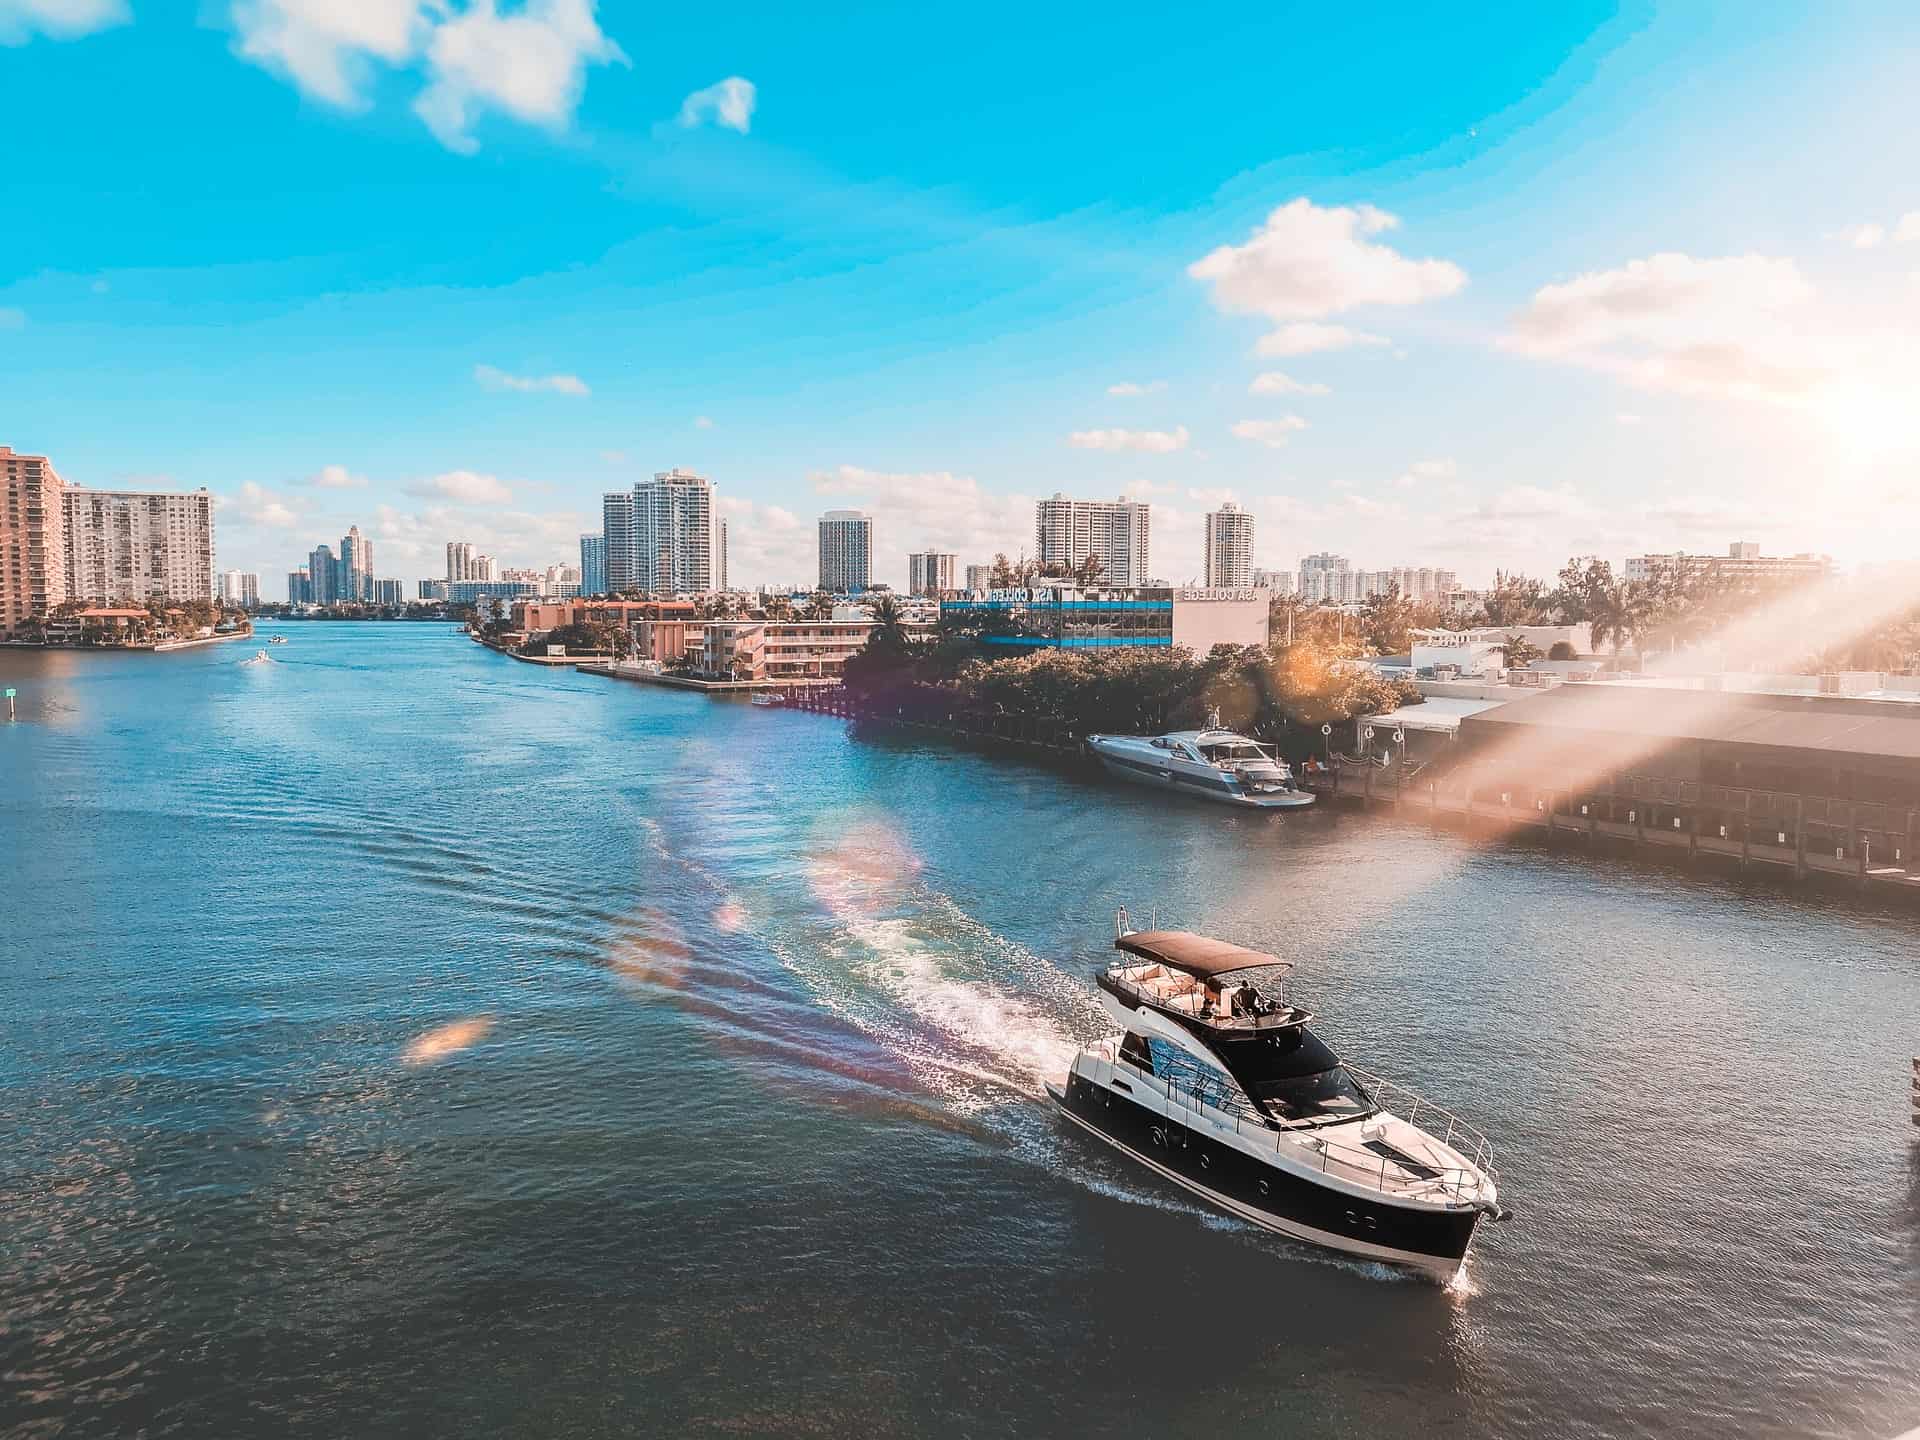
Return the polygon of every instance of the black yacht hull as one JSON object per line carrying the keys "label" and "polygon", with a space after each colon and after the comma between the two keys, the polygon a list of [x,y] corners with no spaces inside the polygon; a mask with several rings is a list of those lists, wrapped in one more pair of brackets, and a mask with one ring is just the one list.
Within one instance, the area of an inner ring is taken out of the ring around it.
{"label": "black yacht hull", "polygon": [[1287,1236],[1389,1264],[1412,1267],[1444,1279],[1452,1276],[1464,1261],[1480,1212],[1473,1209],[1418,1209],[1353,1194],[1265,1162],[1247,1152],[1140,1105],[1121,1094],[1074,1073],[1063,1090],[1049,1085],[1049,1092],[1071,1120],[1152,1169],[1238,1217]]}

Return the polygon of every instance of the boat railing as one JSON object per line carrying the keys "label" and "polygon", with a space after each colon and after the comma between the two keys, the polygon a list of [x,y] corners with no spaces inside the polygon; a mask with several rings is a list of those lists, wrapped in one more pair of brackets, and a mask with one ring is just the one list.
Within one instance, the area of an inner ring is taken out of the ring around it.
{"label": "boat railing", "polygon": [[[1396,1097],[1407,1104],[1407,1113],[1394,1112],[1409,1124],[1417,1124],[1415,1115],[1426,1114],[1430,1124],[1443,1117],[1449,1123],[1441,1142],[1465,1155],[1462,1145],[1473,1145],[1469,1165],[1435,1166],[1416,1154],[1407,1157],[1434,1174],[1427,1177],[1403,1178],[1403,1168],[1390,1156],[1314,1132],[1316,1127],[1275,1125],[1237,1089],[1205,1078],[1177,1073],[1154,1076],[1171,1104],[1195,1113],[1210,1124],[1209,1110],[1231,1124],[1235,1135],[1265,1142],[1270,1137],[1276,1154],[1288,1145],[1311,1152],[1322,1171],[1384,1193],[1419,1198],[1443,1198],[1453,1204],[1471,1204],[1483,1198],[1484,1184],[1499,1178],[1490,1162],[1491,1144],[1476,1127],[1401,1086],[1349,1065],[1368,1085],[1381,1109],[1388,1109],[1387,1099]],[[1115,1044],[1102,1042],[1090,1048],[1112,1067],[1121,1060]]]}
{"label": "boat railing", "polygon": [[1479,1128],[1407,1087],[1344,1061],[1344,1068],[1362,1081],[1379,1107],[1396,1113],[1410,1125],[1418,1125],[1420,1115],[1426,1115],[1430,1127],[1444,1118],[1447,1128],[1441,1136],[1442,1143],[1467,1156],[1475,1168],[1491,1176],[1498,1176],[1490,1163],[1492,1151],[1490,1141]]}

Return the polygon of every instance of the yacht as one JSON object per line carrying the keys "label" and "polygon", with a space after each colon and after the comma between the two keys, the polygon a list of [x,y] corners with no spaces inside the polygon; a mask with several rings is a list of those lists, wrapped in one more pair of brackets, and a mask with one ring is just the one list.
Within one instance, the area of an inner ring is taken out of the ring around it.
{"label": "yacht", "polygon": [[1115,944],[1122,956],[1095,977],[1102,1006],[1124,1031],[1079,1051],[1063,1084],[1048,1091],[1073,1122],[1232,1215],[1287,1236],[1450,1281],[1459,1272],[1480,1219],[1506,1220],[1485,1135],[1448,1112],[1343,1060],[1307,1026],[1314,1016],[1286,998],[1290,961],[1184,930],[1132,930],[1122,910]]}
{"label": "yacht", "polygon": [[1208,728],[1153,736],[1089,735],[1086,747],[1113,774],[1132,781],[1242,807],[1265,809],[1297,809],[1312,805],[1316,796],[1296,785],[1290,769],[1268,746],[1220,726],[1216,723]]}
{"label": "yacht", "polygon": [[785,694],[781,692],[756,691],[751,697],[751,704],[764,707],[782,705],[786,703],[787,698]]}

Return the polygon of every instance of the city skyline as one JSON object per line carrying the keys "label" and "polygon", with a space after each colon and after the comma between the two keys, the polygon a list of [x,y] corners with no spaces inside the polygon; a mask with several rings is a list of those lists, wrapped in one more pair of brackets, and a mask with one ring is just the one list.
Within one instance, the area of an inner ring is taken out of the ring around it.
{"label": "city skyline", "polygon": [[[583,5],[514,17],[552,37],[523,75],[451,71],[426,9],[392,0],[364,8],[416,16],[417,32],[299,28],[276,3],[180,10],[136,0],[82,7],[71,25],[14,20],[5,50],[22,130],[10,191],[40,223],[2,242],[0,382],[30,424],[9,439],[90,489],[209,488],[218,501],[223,563],[281,578],[314,534],[339,534],[356,516],[393,573],[426,576],[446,535],[464,534],[508,564],[543,564],[595,529],[599,497],[671,458],[719,486],[737,586],[808,574],[815,510],[857,507],[875,516],[875,573],[899,583],[915,545],[976,557],[1020,550],[1032,502],[1055,491],[1146,500],[1161,555],[1200,558],[1204,515],[1230,498],[1257,519],[1256,568],[1320,549],[1414,557],[1482,582],[1495,567],[1544,571],[1567,555],[1710,550],[1737,533],[1776,551],[1893,559],[1909,508],[1920,210],[1901,56],[1920,18],[1891,3],[1717,17],[1645,8],[1481,16],[1246,17],[1233,45],[1171,53],[1151,95],[1119,60],[1154,31],[1144,12],[1116,15],[1068,106],[1008,70],[1019,60],[965,41],[970,84],[930,107],[910,65],[855,97],[814,81],[815,45],[788,15],[722,33],[680,16],[641,36],[630,13]],[[199,197],[176,225],[111,187],[76,191],[69,177],[133,172],[155,189]],[[493,241],[449,259],[448,216],[481,210],[499,216]],[[664,325],[706,340],[653,364],[626,337]],[[1264,83],[1279,53],[1293,74],[1345,74],[1365,55],[1366,85]],[[104,105],[99,125],[56,124],[76,95]],[[1501,66],[1451,65],[1498,32]],[[834,29],[833,44],[878,62],[877,39]],[[339,203],[316,215],[300,177],[320,176]],[[911,124],[873,126],[872,104],[899,106]],[[1458,72],[1444,93],[1424,81],[1435,64]]]}

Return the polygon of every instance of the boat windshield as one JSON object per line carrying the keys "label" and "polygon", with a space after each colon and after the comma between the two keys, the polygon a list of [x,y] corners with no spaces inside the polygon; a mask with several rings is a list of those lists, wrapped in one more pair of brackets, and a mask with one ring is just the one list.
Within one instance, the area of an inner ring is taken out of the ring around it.
{"label": "boat windshield", "polygon": [[1327,1123],[1358,1118],[1369,1114],[1376,1108],[1367,1092],[1343,1067],[1337,1066],[1330,1070],[1258,1083],[1251,1087],[1253,1095],[1282,1120],[1293,1122]]}
{"label": "boat windshield", "polygon": [[1205,759],[1214,764],[1251,762],[1272,759],[1270,755],[1258,744],[1248,741],[1242,741],[1206,745],[1201,747],[1201,752]]}

